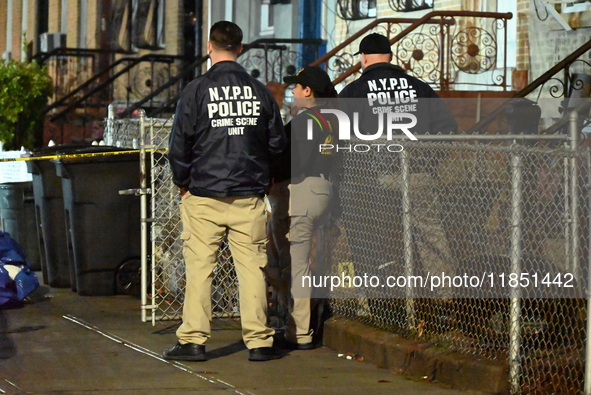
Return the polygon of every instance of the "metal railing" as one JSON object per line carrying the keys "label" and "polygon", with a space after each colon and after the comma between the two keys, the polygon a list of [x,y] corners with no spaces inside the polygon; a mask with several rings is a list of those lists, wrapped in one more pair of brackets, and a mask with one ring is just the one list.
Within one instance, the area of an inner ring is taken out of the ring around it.
{"label": "metal railing", "polygon": [[[97,95],[112,101],[118,92],[123,100],[128,106],[132,100],[153,92],[155,88],[170,75],[176,61],[180,61],[183,57],[164,55],[150,54],[135,58],[127,57],[116,60],[107,68],[94,75],[79,86],[48,106],[46,112],[62,107],[56,114],[51,116],[50,121],[55,121],[63,117],[72,110],[83,106]],[[122,86],[116,86],[123,79],[125,79]],[[153,96],[151,105],[157,99]]]}
{"label": "metal railing", "polygon": [[[514,95],[513,98],[524,98],[537,92],[536,102],[541,97],[561,98],[562,97],[566,99],[571,96],[578,96],[589,97],[590,91],[589,82],[585,82],[580,79],[576,79],[572,71],[573,65],[579,63],[586,68],[587,75],[591,74],[591,65],[580,58],[591,49],[591,39],[551,68]],[[489,125],[500,117],[507,106],[512,101],[509,99],[494,110],[488,115],[467,130],[467,133],[482,133],[486,131]],[[547,133],[553,133],[557,128],[557,126],[548,129]],[[559,73],[562,73],[562,80],[556,77]],[[566,116],[561,123],[562,126],[567,120]],[[542,94],[548,84],[548,86],[543,97]],[[564,111],[565,116],[568,113]]]}
{"label": "metal railing", "polygon": [[[317,55],[323,40],[317,39],[279,39],[259,39],[244,45],[243,49],[237,60],[252,75],[265,83],[272,81],[282,81],[284,76],[296,73],[301,63],[301,51],[296,50],[296,46],[306,46],[313,49]],[[197,59],[149,95],[135,102],[121,113],[121,117],[125,117],[143,106],[155,96],[170,90],[174,86],[178,85],[180,81],[200,75],[202,66],[209,60],[209,55]],[[154,117],[166,112],[174,112],[174,108],[180,96],[181,89],[178,89],[170,94],[170,99],[161,106],[148,112],[149,116]]]}
{"label": "metal railing", "polygon": [[[333,83],[337,84],[360,72],[361,64],[354,59],[353,53],[357,52],[359,40],[368,33],[378,32],[387,36],[390,40],[394,57],[393,62],[401,66],[410,74],[428,83],[438,90],[450,90],[457,84],[478,86],[489,89],[508,90],[506,51],[507,39],[507,20],[513,18],[511,13],[474,12],[469,11],[433,11],[418,19],[388,18],[375,20],[346,40],[325,56],[315,61],[312,65],[318,65],[326,62],[328,70],[332,71],[334,78]],[[477,82],[457,81],[463,75],[476,75],[489,73],[489,81]],[[502,53],[502,60],[496,59]]]}
{"label": "metal railing", "polygon": [[[38,54],[36,58],[40,63],[46,65],[54,83],[54,94],[50,104],[44,109],[45,113],[55,112],[49,119],[53,122],[62,118],[76,108],[94,108],[103,109],[106,103],[112,102],[114,97],[118,97],[127,104],[154,91],[155,87],[167,80],[176,67],[176,62],[183,60],[181,56],[150,54],[138,57],[128,56],[117,59],[107,67],[96,72],[99,64],[99,56],[118,55],[127,55],[124,53],[92,49],[59,48],[51,52]],[[151,98],[162,101],[162,97]]]}

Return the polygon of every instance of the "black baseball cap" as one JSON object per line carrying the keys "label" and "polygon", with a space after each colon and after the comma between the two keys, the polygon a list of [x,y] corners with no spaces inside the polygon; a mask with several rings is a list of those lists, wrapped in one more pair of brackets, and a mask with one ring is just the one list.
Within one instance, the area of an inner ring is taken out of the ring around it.
{"label": "black baseball cap", "polygon": [[362,53],[367,54],[388,54],[392,53],[391,46],[389,39],[383,35],[376,33],[372,33],[363,38],[359,46],[359,51],[353,55],[357,55]]}
{"label": "black baseball cap", "polygon": [[296,75],[283,77],[283,81],[288,84],[300,84],[311,88],[314,92],[316,96],[325,97],[330,97],[336,95],[336,92],[329,76],[322,68],[315,66],[306,66],[299,71]]}

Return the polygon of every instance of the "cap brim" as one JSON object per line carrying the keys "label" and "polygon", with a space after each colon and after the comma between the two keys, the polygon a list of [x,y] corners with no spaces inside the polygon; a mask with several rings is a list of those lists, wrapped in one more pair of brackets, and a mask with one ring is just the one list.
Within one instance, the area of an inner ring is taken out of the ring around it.
{"label": "cap brim", "polygon": [[295,84],[299,82],[299,80],[297,76],[287,76],[283,78],[284,83],[290,84]]}

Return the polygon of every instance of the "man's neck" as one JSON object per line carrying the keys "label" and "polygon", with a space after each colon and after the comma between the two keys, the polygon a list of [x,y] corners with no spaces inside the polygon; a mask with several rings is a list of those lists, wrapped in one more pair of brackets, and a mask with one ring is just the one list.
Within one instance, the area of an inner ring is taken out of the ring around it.
{"label": "man's neck", "polygon": [[213,51],[210,55],[210,57],[212,61],[212,65],[224,61],[233,61],[235,62],[237,58],[234,54],[230,54],[223,52],[217,53],[213,53]]}

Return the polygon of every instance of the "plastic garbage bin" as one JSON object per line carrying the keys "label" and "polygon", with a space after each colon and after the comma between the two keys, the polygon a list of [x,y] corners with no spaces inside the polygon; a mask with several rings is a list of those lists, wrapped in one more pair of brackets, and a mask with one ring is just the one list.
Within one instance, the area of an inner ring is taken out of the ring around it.
{"label": "plastic garbage bin", "polygon": [[31,270],[41,270],[39,246],[36,236],[36,225],[32,181],[22,182],[6,183],[0,184],[0,226],[1,230],[10,234],[23,248],[31,266]]}
{"label": "plastic garbage bin", "polygon": [[[67,242],[70,258],[74,265],[77,292],[81,295],[112,295],[116,293],[116,275],[118,267],[127,261],[138,258],[140,254],[140,199],[132,195],[119,195],[120,190],[132,189],[139,187],[139,152],[130,153],[52,160],[56,168],[56,173],[62,180]],[[85,154],[109,151],[110,152],[123,151],[113,147],[88,147],[68,154]]]}
{"label": "plastic garbage bin", "polygon": [[[27,161],[27,171],[32,174],[38,237],[41,255],[41,265],[44,283],[57,288],[72,287],[75,291],[75,273],[73,269],[73,263],[69,261],[66,237],[66,231],[62,185],[62,179],[56,174],[55,167],[48,159]],[[63,154],[83,148],[79,145],[72,146],[67,145],[37,149],[33,152],[32,157],[51,156],[59,153]]]}

